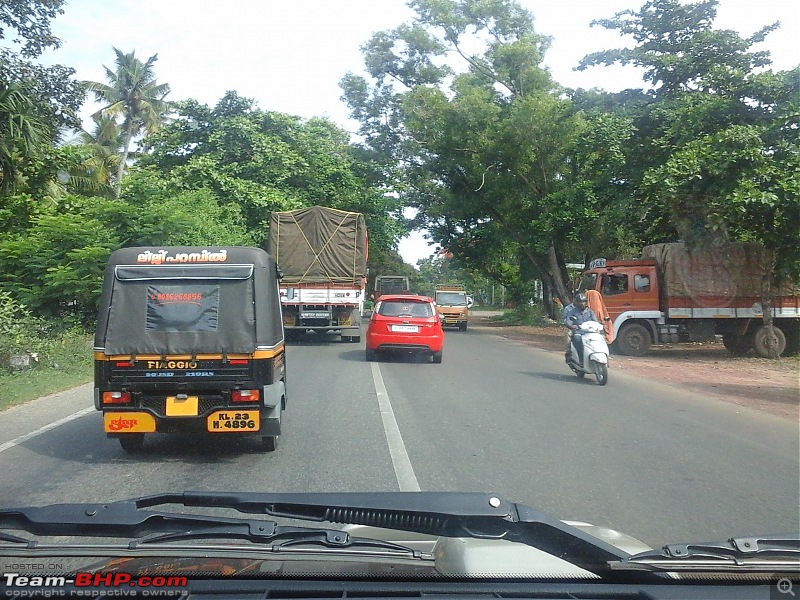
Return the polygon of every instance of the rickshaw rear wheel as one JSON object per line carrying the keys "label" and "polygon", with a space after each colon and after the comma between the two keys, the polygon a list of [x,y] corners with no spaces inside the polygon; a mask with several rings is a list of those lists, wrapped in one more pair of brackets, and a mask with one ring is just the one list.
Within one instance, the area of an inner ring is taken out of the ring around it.
{"label": "rickshaw rear wheel", "polygon": [[263,436],[262,439],[262,448],[264,451],[271,452],[276,450],[278,446],[278,436]]}
{"label": "rickshaw rear wheel", "polygon": [[132,433],[130,434],[126,434],[119,437],[119,442],[123,450],[129,453],[137,453],[143,450],[145,433]]}

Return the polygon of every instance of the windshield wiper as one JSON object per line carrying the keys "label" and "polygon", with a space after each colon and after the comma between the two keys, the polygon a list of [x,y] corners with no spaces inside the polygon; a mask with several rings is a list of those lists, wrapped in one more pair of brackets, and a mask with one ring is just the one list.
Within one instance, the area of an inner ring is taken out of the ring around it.
{"label": "windshield wiper", "polygon": [[[68,504],[0,510],[0,529],[18,529],[39,535],[129,537],[157,536],[148,539],[165,540],[201,536],[240,537],[257,542],[267,542],[279,535],[288,538],[302,531],[303,536],[325,533],[319,542],[332,545],[341,544],[336,538],[346,532],[298,528],[282,529],[274,522],[144,510],[161,505],[181,505],[186,507],[225,508],[248,514],[261,514],[300,520],[361,525],[399,530],[435,536],[499,539],[525,544],[541,550],[598,575],[610,574],[609,563],[623,559],[627,553],[580,530],[527,506],[509,502],[494,494],[419,492],[378,493],[241,493],[186,492],[161,494],[105,504]],[[408,549],[386,542],[378,542],[383,548]]]}
{"label": "windshield wiper", "polygon": [[[128,548],[132,550],[147,544],[200,539],[235,539],[268,545],[269,550],[276,551],[292,546],[313,544],[330,548],[364,547],[404,553],[416,558],[423,556],[419,551],[394,543],[352,536],[341,530],[287,526],[268,520],[253,520],[141,510],[135,500],[96,505],[92,504],[65,504],[19,509],[0,509],[0,528],[17,529],[41,536],[93,536],[137,539],[128,542]],[[0,540],[35,547],[38,542],[6,533],[0,532]]]}
{"label": "windshield wiper", "polygon": [[614,568],[643,568],[649,570],[672,571],[734,568],[738,570],[745,570],[749,567],[761,569],[767,566],[800,571],[800,534],[782,534],[759,537],[749,537],[731,538],[726,541],[665,545],[662,549],[632,555],[613,565]]}

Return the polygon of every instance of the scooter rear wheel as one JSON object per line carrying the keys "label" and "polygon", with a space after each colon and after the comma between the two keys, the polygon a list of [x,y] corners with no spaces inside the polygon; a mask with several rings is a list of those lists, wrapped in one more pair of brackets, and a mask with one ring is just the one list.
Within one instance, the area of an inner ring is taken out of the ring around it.
{"label": "scooter rear wheel", "polygon": [[608,380],[608,369],[606,364],[594,361],[593,363],[595,376],[597,381],[599,385],[603,386],[607,384]]}

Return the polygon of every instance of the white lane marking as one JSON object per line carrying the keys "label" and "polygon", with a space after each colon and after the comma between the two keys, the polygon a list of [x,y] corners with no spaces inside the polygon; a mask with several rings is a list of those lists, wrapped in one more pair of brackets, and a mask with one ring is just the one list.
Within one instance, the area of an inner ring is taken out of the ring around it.
{"label": "white lane marking", "polygon": [[421,491],[404,444],[388,395],[379,367],[376,362],[371,362],[371,368],[381,415],[389,449],[400,491]]}
{"label": "white lane marking", "polygon": [[0,445],[0,452],[7,450],[50,430],[95,411],[95,406],[91,406],[53,422],[25,435],[20,436]]}

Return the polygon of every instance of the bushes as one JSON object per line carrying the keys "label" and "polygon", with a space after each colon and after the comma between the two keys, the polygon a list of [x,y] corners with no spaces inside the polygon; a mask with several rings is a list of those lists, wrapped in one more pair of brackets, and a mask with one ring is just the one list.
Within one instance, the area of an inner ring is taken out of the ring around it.
{"label": "bushes", "polygon": [[[91,377],[92,369],[91,336],[85,330],[66,321],[48,321],[31,315],[26,307],[13,299],[9,293],[0,291],[0,410],[11,404],[28,400],[88,381]],[[15,356],[23,356],[29,359],[29,367],[23,370],[12,370],[10,358]]]}

